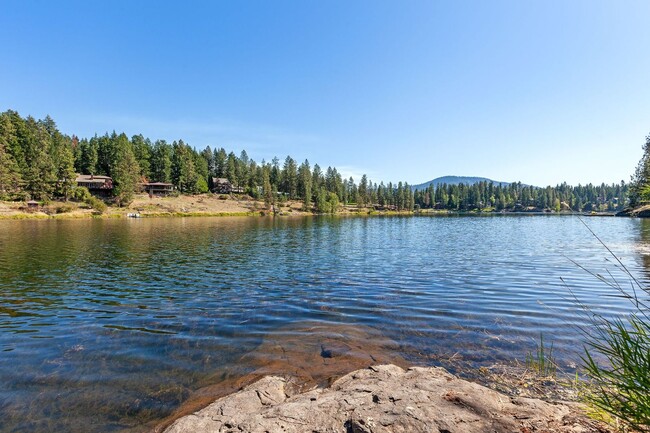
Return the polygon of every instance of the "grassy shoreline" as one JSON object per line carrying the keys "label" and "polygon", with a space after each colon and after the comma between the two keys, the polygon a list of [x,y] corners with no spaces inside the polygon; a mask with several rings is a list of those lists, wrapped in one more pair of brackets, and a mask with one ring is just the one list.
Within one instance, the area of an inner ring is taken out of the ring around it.
{"label": "grassy shoreline", "polygon": [[[134,213],[143,218],[200,217],[218,217],[311,216],[320,214],[303,210],[301,201],[289,201],[276,206],[275,213],[266,207],[263,202],[244,197],[207,195],[167,197],[151,197],[141,194],[127,207],[108,207],[105,212],[99,213],[82,203],[53,201],[34,208],[27,208],[24,202],[0,202],[0,220],[22,220],[29,219],[48,220],[100,218],[99,219],[125,218]],[[440,210],[430,209],[410,211],[376,210],[369,208],[359,208],[349,205],[343,207],[334,215],[341,216],[441,216],[464,215],[486,216],[493,215],[551,215],[614,216],[614,213],[578,213],[570,211],[554,212],[530,211],[525,212],[507,211],[498,211],[491,209],[464,211]]]}

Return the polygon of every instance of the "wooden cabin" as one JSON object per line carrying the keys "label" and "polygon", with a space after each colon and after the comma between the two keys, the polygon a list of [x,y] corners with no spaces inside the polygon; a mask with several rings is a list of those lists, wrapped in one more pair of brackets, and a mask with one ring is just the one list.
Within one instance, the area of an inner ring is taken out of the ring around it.
{"label": "wooden cabin", "polygon": [[149,196],[165,196],[171,194],[173,191],[173,184],[169,183],[159,182],[150,182],[142,184],[143,190],[149,194]]}
{"label": "wooden cabin", "polygon": [[212,178],[213,184],[212,192],[220,194],[230,194],[234,190],[233,186],[230,181],[226,178]]}
{"label": "wooden cabin", "polygon": [[79,174],[76,178],[76,183],[78,187],[83,187],[87,188],[90,193],[98,195],[107,196],[111,194],[113,189],[113,182],[112,178],[108,176],[92,175],[85,175]]}

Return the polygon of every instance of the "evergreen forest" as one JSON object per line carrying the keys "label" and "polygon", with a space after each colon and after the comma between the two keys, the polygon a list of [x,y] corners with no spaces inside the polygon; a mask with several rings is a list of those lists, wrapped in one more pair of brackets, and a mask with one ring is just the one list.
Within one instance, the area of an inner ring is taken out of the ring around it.
{"label": "evergreen forest", "polygon": [[[471,184],[443,184],[415,190],[406,182],[372,182],[365,174],[358,180],[343,177],[335,167],[323,168],[306,160],[301,163],[288,156],[282,161],[276,157],[269,161],[255,162],[244,150],[238,155],[223,148],[197,150],[183,141],[152,140],[142,135],[129,136],[114,132],[88,138],[67,135],[59,131],[51,116],[39,121],[30,116],[23,118],[13,110],[0,113],[0,200],[49,200],[74,198],[76,173],[111,176],[113,180],[112,202],[118,205],[128,205],[141,182],[159,182],[172,183],[179,194],[201,194],[211,191],[213,178],[227,178],[233,185],[252,197],[264,201],[269,206],[279,200],[301,200],[304,209],[325,213],[335,213],[341,205],[411,211],[419,209],[509,211],[529,211],[536,210],[589,212],[620,210],[631,202],[650,198],[650,157],[644,156],[631,183],[569,186],[565,183],[543,188],[515,183],[504,185],[482,182]],[[650,150],[650,143],[646,139],[645,156]]]}

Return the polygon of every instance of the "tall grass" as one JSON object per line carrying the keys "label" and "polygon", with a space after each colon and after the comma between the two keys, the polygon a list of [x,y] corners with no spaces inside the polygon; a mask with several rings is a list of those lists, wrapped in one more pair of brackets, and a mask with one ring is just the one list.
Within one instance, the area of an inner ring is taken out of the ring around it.
{"label": "tall grass", "polygon": [[585,396],[588,403],[610,415],[630,429],[641,432],[650,432],[650,288],[641,283],[612,251],[583,221],[588,230],[610,254],[616,267],[622,271],[629,283],[623,286],[609,272],[607,277],[589,271],[576,263],[580,267],[613,289],[619,297],[627,299],[633,305],[633,311],[625,316],[611,319],[592,311],[574,298],[587,314],[589,324],[581,328],[586,338],[585,354],[581,358],[591,382],[589,389]]}
{"label": "tall grass", "polygon": [[529,369],[534,371],[541,376],[555,376],[557,368],[557,364],[553,354],[553,344],[551,343],[550,347],[544,345],[543,334],[540,333],[540,342],[537,346],[535,353],[529,352],[526,357],[526,367]]}

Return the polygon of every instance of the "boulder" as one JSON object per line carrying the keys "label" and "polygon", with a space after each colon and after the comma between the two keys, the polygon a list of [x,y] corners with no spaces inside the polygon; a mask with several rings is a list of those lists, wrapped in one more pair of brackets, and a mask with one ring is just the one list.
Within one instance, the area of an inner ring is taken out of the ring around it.
{"label": "boulder", "polygon": [[[290,381],[280,376],[267,376],[235,393],[219,399],[200,411],[180,418],[164,431],[169,433],[210,432],[265,432],[376,433],[391,432],[470,433],[474,432],[513,433],[553,432],[566,433],[591,433],[608,431],[580,415],[580,410],[574,405],[518,397],[512,398],[483,386],[457,378],[441,368],[414,367],[406,369],[390,364],[360,369],[346,375],[333,382],[328,388],[314,388],[298,394],[293,393]],[[325,358],[344,355],[349,348],[338,345],[321,348]]]}

